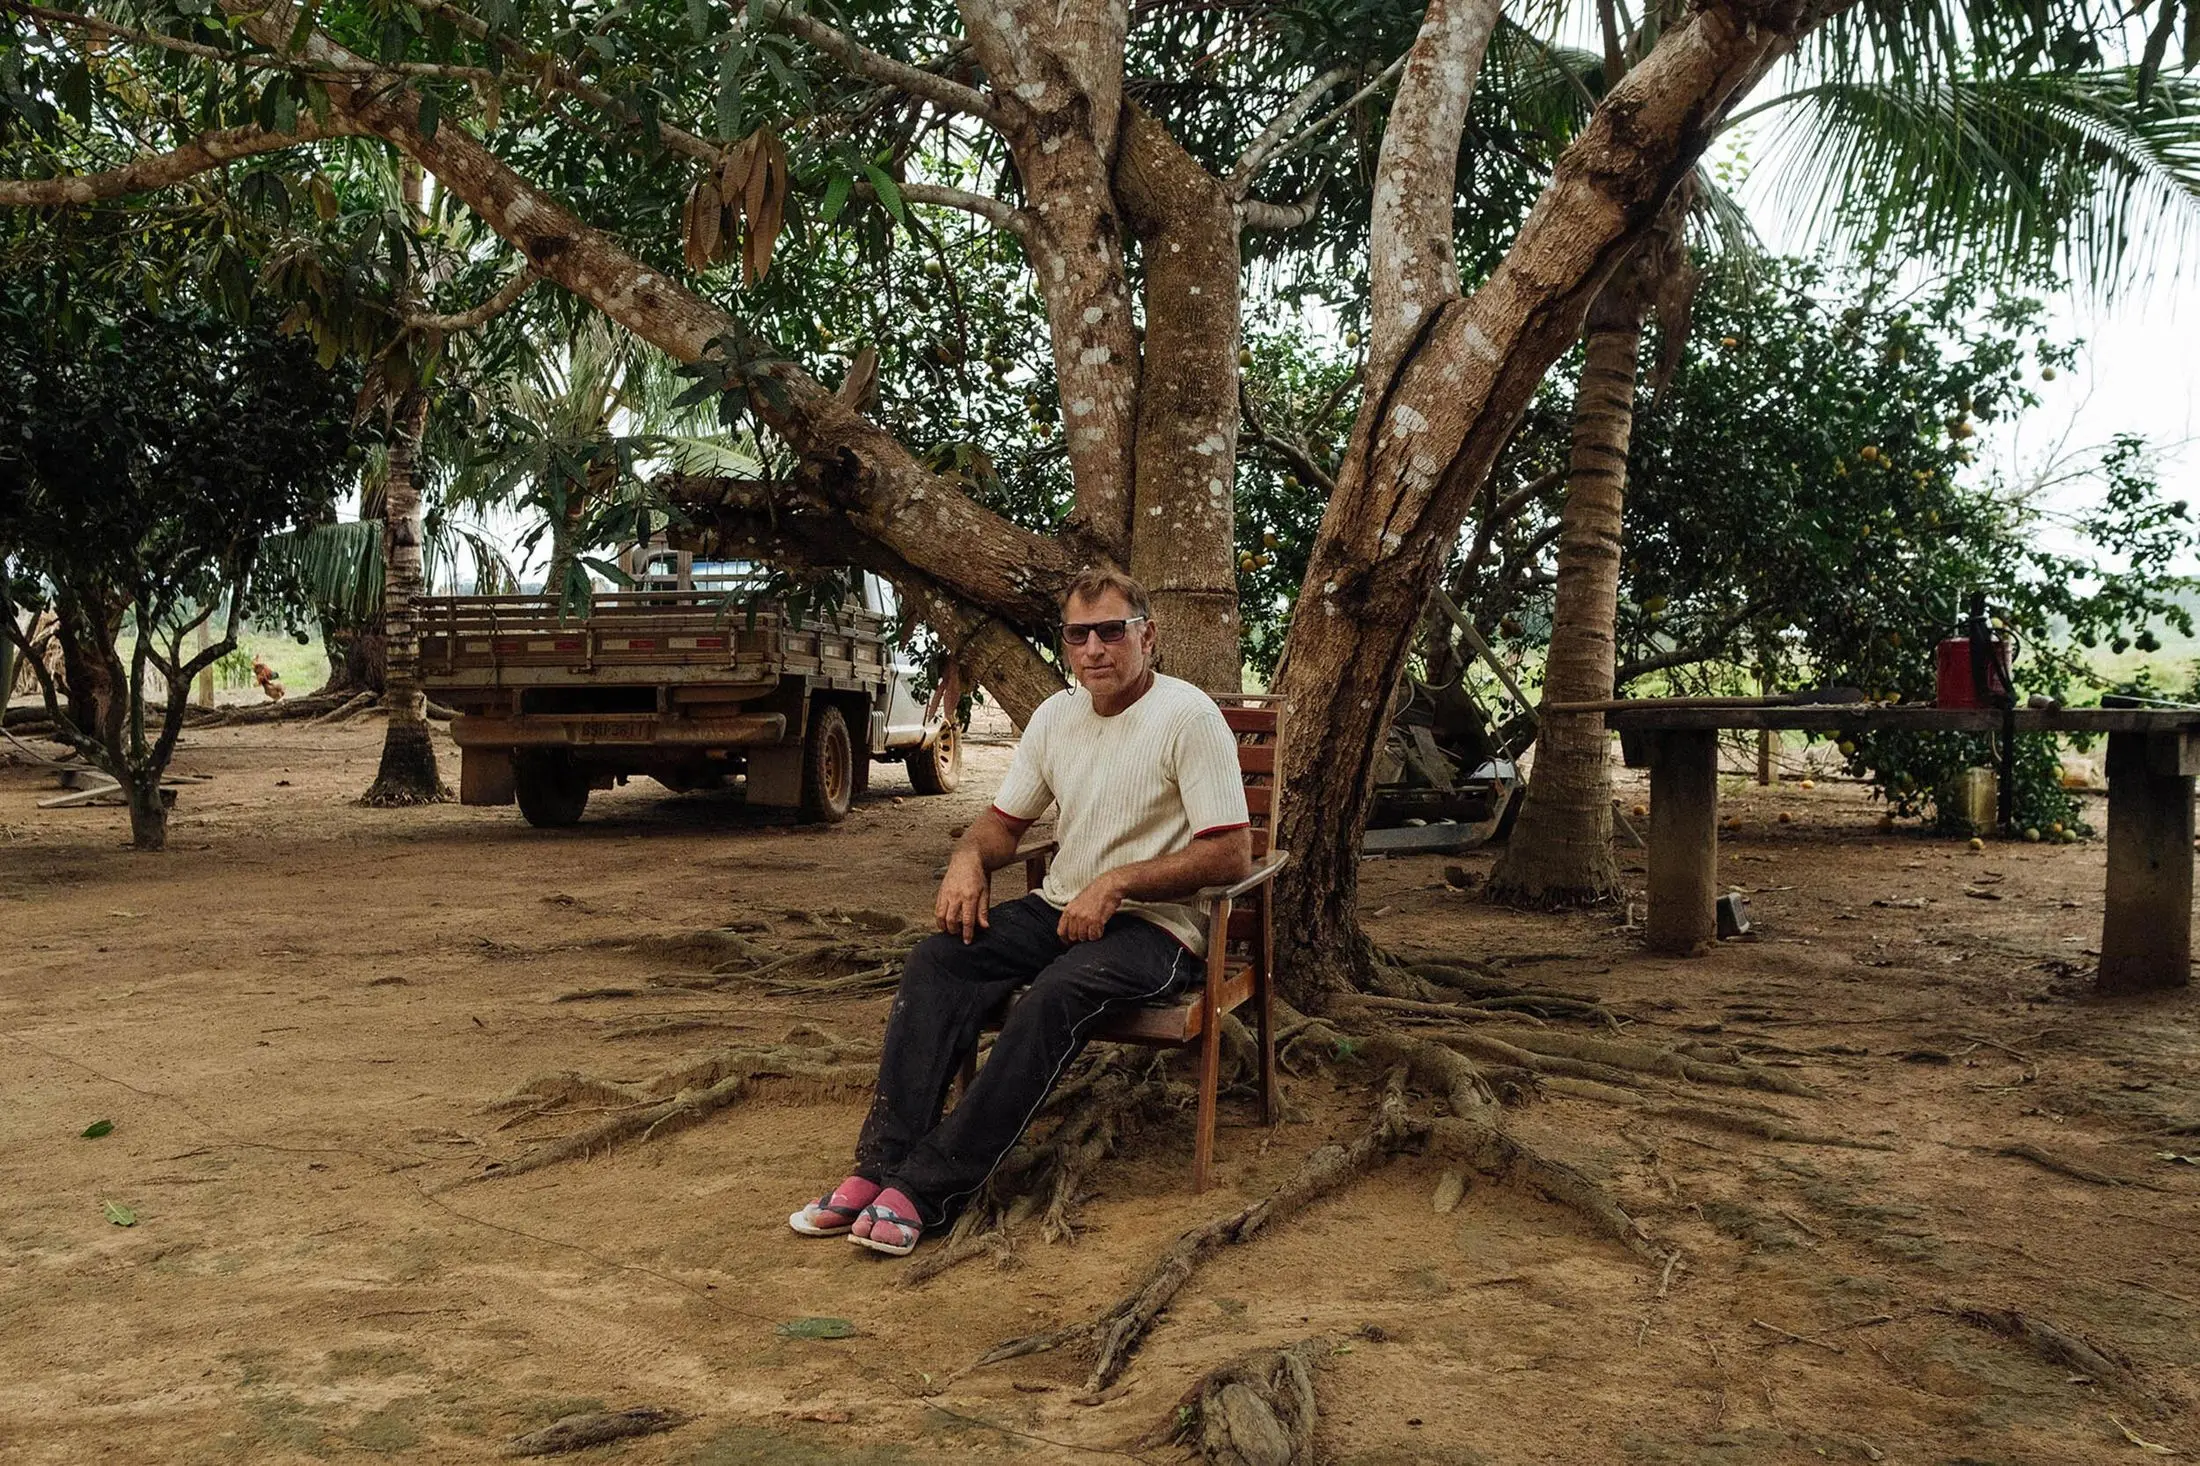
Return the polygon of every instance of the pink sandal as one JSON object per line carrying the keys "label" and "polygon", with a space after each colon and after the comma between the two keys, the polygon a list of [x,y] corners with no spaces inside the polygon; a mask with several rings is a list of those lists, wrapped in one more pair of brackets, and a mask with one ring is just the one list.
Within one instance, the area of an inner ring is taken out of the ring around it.
{"label": "pink sandal", "polygon": [[[920,1220],[903,1216],[889,1206],[875,1202],[862,1210],[862,1215],[870,1219],[873,1228],[868,1236],[850,1235],[848,1239],[851,1243],[891,1256],[906,1256],[916,1248],[923,1234],[923,1225]],[[879,1229],[888,1226],[896,1229],[896,1236],[891,1238],[882,1236]]]}
{"label": "pink sandal", "polygon": [[[851,1177],[825,1196],[790,1215],[788,1221],[790,1228],[798,1234],[809,1237],[832,1237],[848,1234],[854,1223],[865,1211],[868,1202],[879,1194],[879,1189],[873,1184],[860,1203],[850,1197],[843,1202],[843,1195],[850,1191],[850,1182],[859,1182],[860,1178]],[[812,1220],[814,1215],[821,1215],[831,1219],[822,1223]]]}

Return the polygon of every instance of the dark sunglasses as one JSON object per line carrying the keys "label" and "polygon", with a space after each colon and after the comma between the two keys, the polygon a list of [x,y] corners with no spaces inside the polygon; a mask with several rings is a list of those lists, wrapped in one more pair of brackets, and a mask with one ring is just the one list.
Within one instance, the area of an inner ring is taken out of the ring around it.
{"label": "dark sunglasses", "polygon": [[1131,625],[1148,620],[1146,616],[1134,616],[1129,618],[1087,623],[1065,623],[1062,628],[1062,642],[1068,646],[1082,646],[1089,636],[1097,635],[1102,644],[1116,644],[1123,641]]}

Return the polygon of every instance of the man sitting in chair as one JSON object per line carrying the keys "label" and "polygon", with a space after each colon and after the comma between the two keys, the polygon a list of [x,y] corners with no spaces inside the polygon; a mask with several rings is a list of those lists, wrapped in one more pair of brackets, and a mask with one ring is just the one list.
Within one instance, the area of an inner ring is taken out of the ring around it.
{"label": "man sitting in chair", "polygon": [[[1119,572],[1091,570],[1074,579],[1063,601],[1062,649],[1079,685],[1050,697],[1031,718],[993,805],[957,842],[935,903],[940,932],[917,945],[908,962],[889,1017],[875,1099],[857,1142],[854,1171],[829,1194],[790,1216],[790,1227],[807,1237],[843,1236],[875,1251],[904,1256],[972,1198],[1018,1139],[1105,1011],[1165,996],[1201,974],[1206,930],[1189,899],[1203,887],[1232,884],[1252,871],[1249,820],[1234,736],[1208,693],[1154,669],[1157,634],[1144,587]],[[989,873],[1015,862],[1020,836],[1051,805],[1057,806],[1057,851],[1041,890],[989,907]],[[1028,982],[973,1084],[943,1120],[946,1092],[985,1020]]]}

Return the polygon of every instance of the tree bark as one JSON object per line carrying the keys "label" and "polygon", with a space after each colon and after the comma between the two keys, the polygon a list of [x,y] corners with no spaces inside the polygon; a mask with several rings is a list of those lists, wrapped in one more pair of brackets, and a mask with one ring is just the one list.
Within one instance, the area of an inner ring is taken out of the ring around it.
{"label": "tree bark", "polygon": [[1079,559],[1102,558],[1126,565],[1131,555],[1135,450],[1140,421],[1140,353],[1131,310],[1121,219],[1111,184],[1122,104],[1122,69],[1129,8],[1120,0],[1089,0],[1073,6],[1046,0],[959,0],[958,9],[995,101],[995,119],[1016,165],[1026,197],[1041,206],[1026,211],[1026,243],[1047,315],[1075,499],[1068,531]]}
{"label": "tree bark", "polygon": [[422,530],[417,464],[430,406],[425,392],[415,388],[402,398],[395,412],[383,501],[385,671],[382,704],[387,716],[384,745],[376,779],[362,799],[368,805],[397,806],[436,802],[449,797],[440,780],[419,668],[418,637],[411,610],[412,601],[423,592]]}
{"label": "tree bark", "polygon": [[[978,621],[993,615],[1014,624],[1043,625],[1055,615],[1047,585],[1066,581],[1076,562],[1059,541],[1022,530],[975,504],[949,481],[926,470],[907,449],[793,364],[781,361],[759,370],[783,390],[771,396],[752,388],[748,401],[761,420],[803,458],[813,485],[828,493],[847,531],[882,545],[916,569]],[[618,323],[682,363],[699,362],[723,340],[740,338],[737,322],[671,277],[646,265],[604,232],[591,228],[456,126],[439,127],[431,139],[419,128],[419,96],[411,87],[329,83],[331,105],[346,121],[399,147],[527,257],[536,274],[575,293]],[[258,42],[285,50],[295,16],[253,9],[240,0],[223,0]],[[304,40],[305,58],[343,67],[358,59],[317,32]],[[1015,678],[1027,685],[1054,675],[1049,664],[1027,645]]]}
{"label": "tree bark", "polygon": [[[1542,377],[1579,334],[1590,304],[1614,269],[1642,240],[1734,101],[1821,16],[1813,7],[1748,8],[1711,4],[1688,14],[1611,93],[1560,160],[1551,182],[1492,278],[1470,298],[1432,299],[1450,263],[1424,257],[1435,230],[1405,216],[1387,245],[1380,229],[1371,244],[1371,298],[1386,304],[1372,315],[1369,381],[1350,447],[1311,556],[1278,682],[1293,704],[1277,842],[1294,852],[1294,866],[1278,897],[1286,996],[1302,1008],[1367,979],[1366,944],[1353,923],[1359,849],[1385,712],[1420,617],[1466,514]],[[1403,158],[1425,167],[1432,148],[1455,152],[1464,105],[1443,92],[1458,70],[1433,59],[1471,46],[1438,0],[1414,45],[1431,60],[1409,59],[1377,169],[1377,209],[1394,208]]]}
{"label": "tree bark", "polygon": [[161,787],[163,770],[157,769],[142,771],[133,768],[122,782],[130,824],[133,850],[159,852],[165,849],[169,813]]}
{"label": "tree bark", "polygon": [[[1586,356],[1575,403],[1568,491],[1561,510],[1553,629],[1546,665],[1543,704],[1608,700],[1613,695],[1623,503],[1644,310],[1633,270],[1622,269],[1592,307],[1585,337]],[[1552,714],[1541,714],[1529,787],[1511,838],[1490,875],[1490,894],[1495,898],[1544,905],[1584,904],[1609,899],[1619,888],[1619,871],[1613,853],[1608,737],[1601,714]]]}
{"label": "tree bark", "polygon": [[1225,186],[1193,160],[1160,125],[1134,105],[1127,105],[1115,185],[1142,246],[1146,330],[1144,372],[1139,391],[1129,571],[1148,588],[1162,639],[1163,669],[1219,696],[1243,691],[1239,609],[1234,561],[1234,470],[1237,454],[1241,258],[1238,209]]}

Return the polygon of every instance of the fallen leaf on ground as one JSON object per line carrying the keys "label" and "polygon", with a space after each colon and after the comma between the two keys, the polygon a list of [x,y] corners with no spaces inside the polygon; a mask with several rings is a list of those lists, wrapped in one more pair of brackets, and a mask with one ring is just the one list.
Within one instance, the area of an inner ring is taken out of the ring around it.
{"label": "fallen leaf on ground", "polygon": [[784,1337],[817,1340],[833,1340],[854,1337],[858,1331],[848,1319],[833,1317],[805,1317],[779,1324],[774,1332]]}
{"label": "fallen leaf on ground", "polygon": [[134,1227],[138,1221],[138,1215],[132,1208],[110,1201],[102,1202],[103,1213],[109,1222],[119,1227]]}

